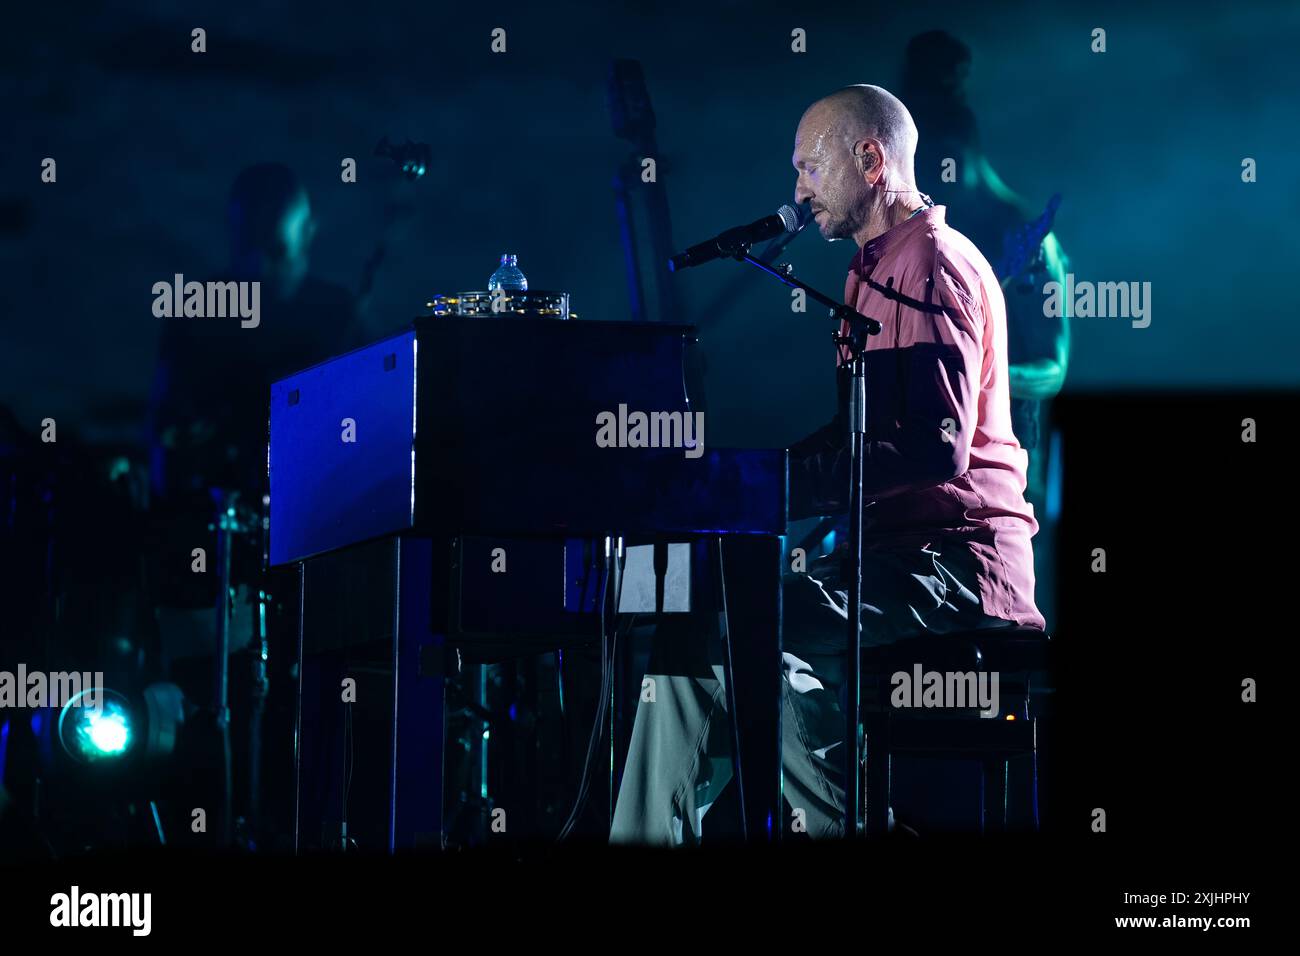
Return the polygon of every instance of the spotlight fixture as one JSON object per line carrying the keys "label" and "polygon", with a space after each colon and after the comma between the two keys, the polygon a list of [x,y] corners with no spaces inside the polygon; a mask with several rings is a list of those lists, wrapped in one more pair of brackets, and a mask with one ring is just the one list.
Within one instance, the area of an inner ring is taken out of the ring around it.
{"label": "spotlight fixture", "polygon": [[96,688],[88,688],[70,699],[61,709],[58,721],[58,734],[61,745],[72,758],[82,763],[96,763],[121,759],[129,752],[135,741],[135,731],[131,708],[125,696],[115,691],[102,688],[97,707],[87,706],[85,698]]}

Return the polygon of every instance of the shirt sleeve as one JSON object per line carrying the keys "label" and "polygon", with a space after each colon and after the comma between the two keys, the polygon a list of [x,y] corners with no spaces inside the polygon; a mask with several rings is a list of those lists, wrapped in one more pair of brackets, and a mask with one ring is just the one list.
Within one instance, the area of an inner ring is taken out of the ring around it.
{"label": "shirt sleeve", "polygon": [[[983,311],[980,296],[967,287],[953,271],[941,267],[936,270],[936,303],[928,310],[906,306],[899,310],[899,340],[910,344],[867,351],[867,429],[864,459],[864,499],[873,500],[943,483],[967,471],[973,434],[976,425],[983,363]],[[850,456],[847,429],[847,387],[842,387],[841,411],[831,423],[791,449],[790,518],[847,511]]]}

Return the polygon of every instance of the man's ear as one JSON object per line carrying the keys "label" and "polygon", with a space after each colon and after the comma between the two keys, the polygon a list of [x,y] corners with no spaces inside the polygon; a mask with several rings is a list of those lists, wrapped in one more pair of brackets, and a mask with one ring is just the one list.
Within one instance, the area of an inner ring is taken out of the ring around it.
{"label": "man's ear", "polygon": [[860,173],[865,175],[876,169],[879,163],[879,158],[871,142],[864,140],[855,147],[855,155]]}

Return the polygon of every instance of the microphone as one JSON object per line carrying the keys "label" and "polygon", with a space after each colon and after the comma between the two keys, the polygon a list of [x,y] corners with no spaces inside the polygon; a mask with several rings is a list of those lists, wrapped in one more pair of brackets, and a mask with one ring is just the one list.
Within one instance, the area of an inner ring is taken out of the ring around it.
{"label": "microphone", "polygon": [[674,272],[720,258],[733,256],[744,246],[787,234],[798,234],[812,219],[808,204],[804,203],[797,207],[788,204],[781,206],[777,213],[763,218],[747,225],[732,228],[705,242],[695,245],[669,259],[669,270]]}

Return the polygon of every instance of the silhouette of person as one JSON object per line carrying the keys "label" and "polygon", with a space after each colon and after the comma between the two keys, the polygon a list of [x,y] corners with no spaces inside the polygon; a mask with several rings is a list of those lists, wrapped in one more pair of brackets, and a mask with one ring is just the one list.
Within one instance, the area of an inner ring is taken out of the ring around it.
{"label": "silhouette of person", "polygon": [[[226,506],[231,494],[251,508],[238,513],[245,519],[260,514],[267,490],[267,444],[271,383],[364,343],[366,337],[353,296],[343,288],[309,275],[309,254],[316,227],[308,194],[293,172],[278,162],[246,167],[235,180],[229,198],[229,266],[215,281],[259,284],[257,321],[246,323],[239,317],[164,317],[150,407],[151,482],[158,533],[155,610],[164,667],[190,698],[206,704],[212,696],[219,570],[212,527],[215,503]],[[249,846],[265,839],[282,842],[291,818],[283,798],[292,788],[284,774],[292,735],[291,650],[294,591],[285,573],[262,574],[260,538],[254,533],[238,533],[231,537],[229,735],[219,725],[209,738],[208,764],[219,765],[223,748],[232,748],[234,816],[248,820],[235,839]],[[188,772],[210,792],[221,783],[206,766]],[[207,548],[207,574],[192,573],[192,548]],[[259,592],[267,595],[265,614],[260,614]],[[255,530],[258,522],[245,520],[245,528]]]}
{"label": "silhouette of person", "polygon": [[270,385],[275,380],[364,343],[365,334],[352,295],[343,288],[309,275],[309,251],[317,228],[308,194],[293,172],[278,162],[246,167],[235,180],[229,200],[230,261],[222,281],[260,283],[260,315],[255,326],[246,327],[238,318],[166,318],[162,330],[151,406],[151,475],[155,492],[164,498],[191,495],[215,486],[243,492],[258,501],[266,482],[266,433]]}
{"label": "silhouette of person", "polygon": [[[916,166],[919,181],[937,203],[947,206],[949,221],[973,240],[997,270],[1007,267],[1006,246],[1020,228],[1038,217],[1039,212],[1010,188],[994,170],[982,147],[975,115],[967,103],[965,89],[971,61],[970,49],[945,31],[932,31],[914,36],[906,48],[901,96],[909,105],[919,132]],[[1068,317],[1055,318],[1044,316],[1042,285],[1051,278],[1064,284],[1067,262],[1056,236],[1050,231],[1015,275],[999,275],[1007,303],[1013,428],[1022,446],[1028,450],[1031,459],[1027,498],[1041,507],[1044,495],[1040,429],[1045,405],[1062,387],[1067,369],[1070,337]],[[944,178],[944,160],[955,159],[955,182]]]}
{"label": "silhouette of person", "polygon": [[1034,507],[1041,527],[1034,546],[1039,609],[1050,622],[1054,611],[1054,520],[1047,510],[1049,444],[1045,432],[1050,402],[1065,382],[1070,348],[1069,316],[1045,316],[1043,287],[1049,280],[1064,284],[1069,263],[1055,234],[1049,231],[1040,239],[1025,237],[1043,214],[1010,188],[996,172],[982,146],[976,115],[967,102],[966,85],[972,61],[968,45],[944,31],[936,30],[915,35],[906,46],[900,95],[909,105],[920,136],[915,160],[918,184],[948,210],[948,221],[972,240],[989,259],[1002,285],[1007,311],[1009,378],[1013,432],[1029,456],[1025,497]]}

